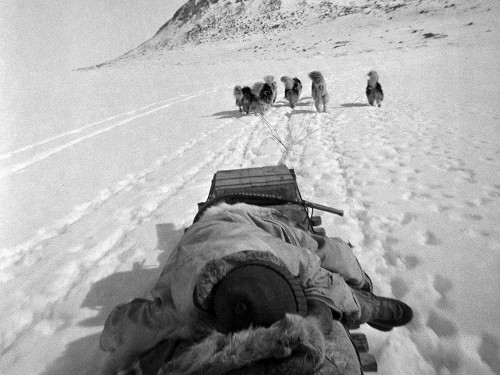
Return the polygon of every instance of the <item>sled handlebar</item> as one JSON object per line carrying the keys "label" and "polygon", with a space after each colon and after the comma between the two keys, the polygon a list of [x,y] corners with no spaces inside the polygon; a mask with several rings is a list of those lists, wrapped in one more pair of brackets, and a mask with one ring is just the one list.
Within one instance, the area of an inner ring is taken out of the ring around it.
{"label": "sled handlebar", "polygon": [[304,205],[305,205],[312,208],[328,212],[341,216],[345,215],[344,214],[344,211],[339,209],[337,209],[322,205],[303,200]]}

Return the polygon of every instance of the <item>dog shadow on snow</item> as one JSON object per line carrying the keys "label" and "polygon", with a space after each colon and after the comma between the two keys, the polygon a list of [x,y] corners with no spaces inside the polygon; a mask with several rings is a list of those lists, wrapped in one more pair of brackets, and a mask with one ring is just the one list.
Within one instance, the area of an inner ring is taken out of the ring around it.
{"label": "dog shadow on snow", "polygon": [[[253,113],[247,114],[243,112],[239,112],[238,108],[233,110],[222,111],[214,113],[210,116],[203,116],[206,117],[216,117],[217,119],[240,118],[253,115]],[[314,102],[308,101],[302,101],[302,100],[311,98],[306,97],[302,98],[300,102],[296,104],[296,108],[299,107],[305,107],[312,106]],[[290,107],[289,103],[285,101],[279,101],[271,106],[271,109],[274,108]],[[315,112],[315,110],[300,110],[294,109],[294,114],[301,113],[306,113]]]}
{"label": "dog shadow on snow", "polygon": [[343,108],[361,107],[366,107],[370,105],[366,103],[358,103],[354,102],[356,103],[344,103],[339,106]]}
{"label": "dog shadow on snow", "polygon": [[[309,107],[313,105],[314,105],[313,101],[306,99],[312,99],[309,97],[303,97],[305,98],[301,98],[299,102],[295,105],[296,109],[298,107]],[[290,105],[287,100],[286,102],[284,99],[284,101],[280,101],[275,103],[273,106],[274,107],[280,108],[281,107],[290,107]]]}
{"label": "dog shadow on snow", "polygon": [[[173,224],[166,223],[164,224],[156,224],[157,248],[162,251],[158,256],[158,267],[144,267],[144,262],[136,262],[131,271],[117,272],[95,282],[82,303],[81,308],[96,310],[96,315],[80,322],[79,326],[91,328],[94,333],[94,327],[102,327],[107,317],[116,305],[129,301],[135,298],[150,298],[149,292],[155,284],[163,269],[169,255],[184,233],[184,228],[177,229]],[[64,354],[53,363],[42,374],[49,375],[68,374],[92,366],[99,366],[106,354],[98,348],[100,332],[76,340],[67,344]]]}
{"label": "dog shadow on snow", "polygon": [[218,119],[238,118],[246,116],[249,116],[243,112],[239,112],[238,108],[234,110],[227,111],[223,111],[214,113],[210,116],[203,116],[206,117],[215,117]]}

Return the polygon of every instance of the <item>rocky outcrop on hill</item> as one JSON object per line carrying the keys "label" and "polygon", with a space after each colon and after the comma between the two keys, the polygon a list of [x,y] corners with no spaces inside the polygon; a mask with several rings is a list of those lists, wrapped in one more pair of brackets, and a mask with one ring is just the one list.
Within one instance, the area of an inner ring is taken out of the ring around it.
{"label": "rocky outcrop on hill", "polygon": [[252,35],[274,33],[300,28],[314,23],[331,21],[336,18],[355,13],[390,12],[396,9],[418,3],[418,0],[366,0],[362,1],[328,0],[188,0],[174,15],[168,22],[164,24],[152,38],[126,55],[146,52],[151,49],[172,48],[189,43],[196,44],[224,40],[242,40]]}

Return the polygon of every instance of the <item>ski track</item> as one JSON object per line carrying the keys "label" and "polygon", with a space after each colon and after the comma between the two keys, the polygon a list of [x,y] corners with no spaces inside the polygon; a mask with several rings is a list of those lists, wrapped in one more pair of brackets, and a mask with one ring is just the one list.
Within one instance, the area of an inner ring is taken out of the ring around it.
{"label": "ski track", "polygon": [[[0,269],[4,269],[21,260],[23,256],[28,255],[35,249],[43,248],[43,242],[64,233],[74,223],[96,211],[109,199],[123,191],[131,188],[139,182],[145,179],[159,167],[170,162],[174,158],[181,158],[183,154],[225,126],[228,122],[224,122],[209,132],[202,134],[199,138],[180,147],[172,155],[167,155],[156,161],[155,166],[135,175],[128,175],[112,187],[104,190],[94,200],[76,207],[75,210],[51,226],[39,229],[34,237],[11,249],[3,248],[0,257]],[[16,151],[14,153],[21,152],[53,140],[116,118],[130,114],[135,114],[124,120],[86,136],[57,147],[27,162],[21,164],[0,172],[0,178],[16,172],[69,147],[117,127],[175,104],[196,98],[207,93],[206,89],[190,94],[186,94],[142,107],[83,127],[77,130],[58,135]],[[164,102],[168,103],[141,114],[134,115],[138,112]],[[1,275],[0,280],[5,281],[10,277],[6,275]],[[222,88],[215,88],[209,92],[216,92]]]}
{"label": "ski track", "polygon": [[[189,151],[197,146],[201,142],[210,137],[228,125],[228,122],[224,122],[213,130],[203,135],[196,140],[188,143],[171,154],[164,157],[158,160],[153,167],[135,175],[128,175],[122,180],[115,184],[115,186],[102,191],[99,196],[92,201],[79,206],[71,213],[53,225],[49,227],[39,229],[36,235],[29,240],[11,249],[6,248],[2,249],[0,260],[0,269],[4,270],[14,264],[23,263],[23,259],[30,256],[33,251],[40,251],[46,246],[46,242],[68,231],[72,225],[100,210],[105,203],[122,192],[141,187],[145,181],[151,178],[151,175],[157,173],[158,168],[162,168],[176,160],[180,160]],[[11,278],[7,274],[2,274],[2,281],[6,281]]]}
{"label": "ski track", "polygon": [[[244,154],[235,155],[231,150],[244,150],[247,143],[246,128],[242,128],[239,132],[222,142],[220,148],[211,152],[182,174],[176,181],[157,189],[157,180],[149,180],[150,189],[142,185],[140,194],[142,203],[136,202],[134,206],[124,210],[114,220],[117,224],[107,223],[101,226],[108,227],[118,226],[114,229],[105,228],[105,232],[112,232],[104,239],[85,238],[84,244],[95,244],[95,246],[85,245],[77,249],[73,249],[69,252],[83,252],[86,263],[79,265],[75,271],[75,264],[69,260],[65,270],[59,269],[55,275],[71,275],[70,284],[62,279],[58,279],[56,283],[60,282],[67,287],[55,289],[62,291],[60,295],[36,294],[35,289],[30,301],[13,301],[17,316],[22,315],[25,309],[27,316],[32,315],[29,319],[18,321],[22,324],[16,329],[9,329],[16,334],[10,339],[2,335],[1,352],[3,356],[21,340],[27,338],[50,317],[54,320],[53,311],[60,308],[64,301],[71,300],[72,293],[81,285],[88,285],[108,275],[100,275],[98,269],[108,269],[99,265],[110,262],[110,258],[116,259],[121,257],[123,261],[128,259],[135,243],[133,234],[141,224],[150,220],[155,214],[160,209],[171,200],[177,200],[186,187],[195,183],[201,177],[205,178],[226,165],[234,165],[234,158],[241,164]],[[43,247],[37,246],[34,250],[41,255],[35,256],[31,253],[24,254],[19,261],[26,267],[39,266],[40,261],[49,265],[52,251],[57,253],[61,240],[66,232],[70,233],[77,229],[71,228],[66,228],[65,232],[56,237],[50,239]],[[162,169],[167,167],[177,159],[181,158],[194,147],[200,144],[204,140],[199,140],[173,157],[156,164]],[[29,313],[33,308],[33,300],[46,300],[42,308],[34,313]],[[205,137],[211,136],[229,123],[228,120]],[[148,176],[154,173],[159,176],[163,175],[160,170],[147,172]],[[105,202],[100,202],[100,206],[95,208],[102,211]],[[55,259],[61,254],[54,254]],[[81,219],[73,225],[83,224],[79,223]],[[126,227],[121,223],[126,222]]]}
{"label": "ski track", "polygon": [[0,160],[8,159],[13,156],[18,154],[57,140],[61,138],[80,133],[88,129],[101,124],[118,119],[122,117],[132,116],[141,111],[166,103],[177,100],[184,97],[194,94],[202,94],[206,92],[206,90],[202,90],[197,93],[188,94],[184,94],[174,98],[165,99],[154,103],[149,104],[145,106],[122,113],[97,121],[91,123],[70,131],[64,132],[35,143],[25,146],[19,148],[10,152],[4,154],[0,154]]}
{"label": "ski track", "polygon": [[[133,115],[117,123],[104,127],[89,134],[58,146],[46,151],[37,154],[24,162],[18,163],[0,170],[0,179],[8,176],[25,169],[51,156],[61,152],[75,145],[87,140],[108,132],[118,127],[128,124],[137,119],[147,116],[176,104],[190,100],[199,96],[207,94],[205,90],[199,92],[180,99],[182,96],[175,98],[175,100],[138,114],[135,113],[156,105],[156,103],[145,107],[103,120],[83,127],[79,129],[58,135],[32,145],[27,146],[12,152],[4,157],[9,157],[13,155],[42,145],[68,135],[79,133],[83,130],[128,114]],[[215,89],[209,92],[214,93],[219,89]]]}

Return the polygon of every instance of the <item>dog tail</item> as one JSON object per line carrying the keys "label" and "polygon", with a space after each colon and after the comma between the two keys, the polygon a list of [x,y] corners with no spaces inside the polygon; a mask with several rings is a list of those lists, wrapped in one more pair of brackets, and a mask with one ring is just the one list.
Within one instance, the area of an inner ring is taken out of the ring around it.
{"label": "dog tail", "polygon": [[275,103],[277,96],[277,84],[274,78],[274,76],[270,75],[264,77],[264,81],[272,88],[272,102]]}
{"label": "dog tail", "polygon": [[293,89],[294,84],[294,80],[290,77],[286,76],[282,76],[281,79],[285,87],[285,90],[289,90]]}
{"label": "dog tail", "polygon": [[251,91],[253,92],[251,93],[257,97],[259,97],[261,91],[264,86],[265,83],[263,82],[256,82],[252,87]]}
{"label": "dog tail", "polygon": [[375,88],[377,85],[379,79],[379,75],[378,74],[375,70],[372,70],[367,74],[368,78],[368,86]]}
{"label": "dog tail", "polygon": [[320,85],[325,85],[325,81],[323,76],[321,72],[317,71],[313,71],[309,73],[309,77],[315,84]]}
{"label": "dog tail", "polygon": [[264,77],[264,82],[265,82],[272,86],[274,82],[275,85],[275,81],[274,76],[270,75]]}

